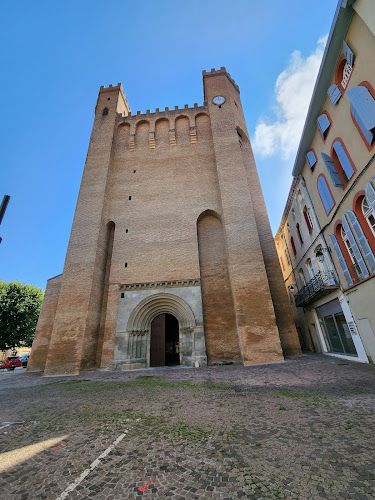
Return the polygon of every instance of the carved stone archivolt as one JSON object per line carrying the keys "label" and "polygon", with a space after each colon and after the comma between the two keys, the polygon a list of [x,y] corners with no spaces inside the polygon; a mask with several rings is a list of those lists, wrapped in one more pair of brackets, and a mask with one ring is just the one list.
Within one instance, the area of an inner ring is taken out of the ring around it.
{"label": "carved stone archivolt", "polygon": [[200,286],[201,282],[200,278],[192,278],[194,279],[175,280],[152,282],[125,284],[119,285],[119,290],[122,291],[132,290],[147,289],[155,289],[164,288],[181,287],[196,286]]}
{"label": "carved stone archivolt", "polygon": [[143,300],[134,308],[129,317],[126,331],[148,331],[150,327],[152,319],[158,315],[164,313],[168,313],[176,317],[179,322],[181,329],[194,329],[196,325],[196,321],[193,312],[187,303],[179,297],[170,293],[158,293],[147,297]]}

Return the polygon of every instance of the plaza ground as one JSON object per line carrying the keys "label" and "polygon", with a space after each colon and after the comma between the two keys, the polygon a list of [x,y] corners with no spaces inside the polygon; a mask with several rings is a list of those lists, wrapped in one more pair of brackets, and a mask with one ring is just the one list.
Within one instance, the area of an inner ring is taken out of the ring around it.
{"label": "plaza ground", "polygon": [[37,373],[0,372],[0,471],[1,499],[107,499],[156,498],[191,499],[209,498],[226,499],[249,498],[290,499],[373,499],[375,495],[375,366],[320,355],[305,355],[279,364],[251,366],[217,366],[195,369],[161,369],[127,372],[91,372],[73,377],[43,377]]}

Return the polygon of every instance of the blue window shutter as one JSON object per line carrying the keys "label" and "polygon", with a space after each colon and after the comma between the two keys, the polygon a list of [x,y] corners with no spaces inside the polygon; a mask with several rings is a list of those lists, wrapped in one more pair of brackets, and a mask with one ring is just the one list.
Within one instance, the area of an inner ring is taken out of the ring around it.
{"label": "blue window shutter", "polygon": [[330,239],[337,256],[345,278],[348,286],[352,286],[353,285],[353,281],[345,260],[337,240],[334,234],[329,234]]}
{"label": "blue window shutter", "polygon": [[331,123],[328,117],[325,113],[323,113],[317,118],[317,122],[322,136],[325,138],[326,132],[329,128],[331,124]]}
{"label": "blue window shutter", "polygon": [[346,213],[349,220],[353,228],[355,234],[358,240],[359,246],[372,273],[375,273],[375,257],[364,234],[360,224],[356,216],[353,211],[347,211]]}
{"label": "blue window shutter", "polygon": [[366,135],[366,132],[370,132],[372,138],[369,144],[372,145],[373,136],[375,125],[375,101],[374,99],[366,87],[362,86],[357,86],[347,91],[347,95],[351,103],[351,110],[357,122],[365,136],[368,142],[370,137]]}
{"label": "blue window shutter", "polygon": [[319,177],[318,182],[318,189],[324,206],[327,214],[330,212],[334,205],[334,201],[331,195],[326,182],[324,178],[323,177]]}
{"label": "blue window shutter", "polygon": [[306,154],[306,158],[309,165],[311,169],[313,168],[317,161],[316,157],[313,151],[310,151]]}
{"label": "blue window shutter", "polygon": [[360,117],[356,111],[355,111],[352,106],[351,109],[353,116],[361,130],[367,142],[371,147],[372,144],[374,139],[374,135],[373,132],[367,130]]}
{"label": "blue window shutter", "polygon": [[322,158],[329,174],[334,185],[334,186],[339,187],[343,187],[343,184],[340,177],[338,173],[335,165],[333,161],[327,154],[323,153],[321,153]]}
{"label": "blue window shutter", "polygon": [[333,104],[334,105],[336,105],[340,98],[341,98],[342,94],[339,88],[336,84],[335,84],[328,88],[327,93],[329,97]]}
{"label": "blue window shutter", "polygon": [[365,191],[367,200],[375,215],[375,191],[371,183],[369,181],[366,186],[366,190]]}
{"label": "blue window shutter", "polygon": [[363,278],[367,278],[369,275],[369,273],[360,251],[356,241],[350,227],[346,218],[346,215],[343,215],[342,220],[343,227],[348,238],[349,242],[361,271]]}
{"label": "blue window shutter", "polygon": [[351,178],[354,173],[354,170],[347,155],[343,146],[340,141],[336,141],[333,145],[333,147],[337,155],[341,165],[346,175],[348,180]]}
{"label": "blue window shutter", "polygon": [[351,67],[353,66],[354,59],[354,55],[352,51],[345,41],[343,41],[343,49],[345,58]]}

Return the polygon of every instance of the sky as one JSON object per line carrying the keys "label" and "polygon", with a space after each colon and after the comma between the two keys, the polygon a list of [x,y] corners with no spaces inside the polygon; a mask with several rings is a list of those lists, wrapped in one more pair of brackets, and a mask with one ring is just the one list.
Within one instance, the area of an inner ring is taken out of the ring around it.
{"label": "sky", "polygon": [[273,232],[278,229],[292,179],[291,174],[296,152],[327,37],[338,0],[236,0],[167,0],[106,0],[55,1],[17,1],[3,3],[0,13],[0,46],[2,113],[0,136],[2,156],[0,172],[0,201],[6,193],[12,197],[0,228],[0,278],[7,282],[15,280],[45,288],[48,279],[62,272],[79,188],[92,126],[97,95],[101,85],[122,83],[132,111],[198,104],[203,102],[202,71],[225,66],[240,88],[241,98]]}

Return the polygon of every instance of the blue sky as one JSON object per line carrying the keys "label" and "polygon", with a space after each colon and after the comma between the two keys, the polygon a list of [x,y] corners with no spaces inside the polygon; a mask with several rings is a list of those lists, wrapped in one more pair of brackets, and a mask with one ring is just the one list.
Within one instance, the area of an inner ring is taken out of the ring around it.
{"label": "blue sky", "polygon": [[243,106],[273,230],[277,230],[289,189],[294,156],[304,121],[304,104],[307,109],[324,45],[323,38],[329,31],[337,4],[336,0],[245,0],[137,1],[81,1],[49,2],[10,1],[2,7],[0,18],[1,65],[3,77],[0,82],[2,99],[1,141],[2,158],[0,198],[9,193],[11,199],[0,229],[0,278],[6,281],[17,280],[45,288],[47,279],[62,272],[73,216],[91,130],[97,94],[100,86],[122,82],[132,111],[179,106],[203,101],[201,70],[225,66],[240,87]]}

